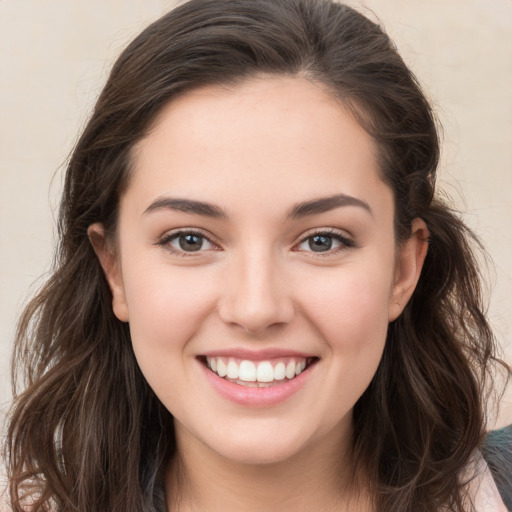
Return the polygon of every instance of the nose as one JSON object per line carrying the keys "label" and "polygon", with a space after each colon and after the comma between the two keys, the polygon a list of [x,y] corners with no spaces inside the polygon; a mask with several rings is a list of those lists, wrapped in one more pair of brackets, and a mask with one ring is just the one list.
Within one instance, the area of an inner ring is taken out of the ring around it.
{"label": "nose", "polygon": [[282,267],[283,263],[278,264],[271,256],[253,251],[252,254],[240,255],[229,268],[223,286],[224,290],[219,301],[218,311],[222,321],[232,326],[236,326],[251,334],[260,334],[272,327],[282,326],[290,322],[294,314],[294,306]]}

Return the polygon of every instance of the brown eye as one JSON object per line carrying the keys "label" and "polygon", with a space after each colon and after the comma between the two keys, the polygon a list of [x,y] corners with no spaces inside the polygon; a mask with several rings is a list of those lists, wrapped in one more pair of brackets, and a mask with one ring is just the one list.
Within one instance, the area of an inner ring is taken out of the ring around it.
{"label": "brown eye", "polygon": [[198,235],[194,234],[187,234],[185,235],[181,235],[178,237],[178,241],[180,249],[191,252],[200,250],[203,246],[204,238]]}
{"label": "brown eye", "polygon": [[174,251],[178,253],[190,253],[213,249],[216,247],[210,240],[200,233],[192,232],[178,232],[167,237],[162,241],[161,245],[167,245]]}

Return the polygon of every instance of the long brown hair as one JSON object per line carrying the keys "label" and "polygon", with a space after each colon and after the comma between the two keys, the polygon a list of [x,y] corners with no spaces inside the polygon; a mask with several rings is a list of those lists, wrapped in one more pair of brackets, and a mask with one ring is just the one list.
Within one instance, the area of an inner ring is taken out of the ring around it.
{"label": "long brown hair", "polygon": [[301,75],[327,85],[378,143],[381,175],[394,192],[397,245],[409,236],[414,217],[425,220],[432,239],[418,287],[402,315],[390,324],[383,358],[372,382],[354,408],[353,455],[365,472],[379,512],[463,510],[465,484],[459,475],[482,440],[485,422],[484,401],[492,363],[496,362],[493,336],[484,314],[479,273],[474,254],[475,238],[460,219],[434,192],[439,146],[435,117],[416,80],[381,27],[347,6],[324,0],[190,0],[152,24],[129,45],[116,62],[89,121],[69,160],[59,218],[59,241],[53,274],[22,315],[17,332],[13,363],[13,383],[23,374],[23,390],[15,393],[6,446],[12,508],[19,512],[28,501],[33,511],[164,511],[162,468],[175,449],[172,416],[158,400],[138,368],[131,346],[128,326],[117,320],[112,311],[111,293],[86,233],[90,224],[102,222],[109,233],[115,233],[118,202],[130,179],[130,150],[146,134],[158,112],[176,96],[205,85],[235,83],[255,75]]}

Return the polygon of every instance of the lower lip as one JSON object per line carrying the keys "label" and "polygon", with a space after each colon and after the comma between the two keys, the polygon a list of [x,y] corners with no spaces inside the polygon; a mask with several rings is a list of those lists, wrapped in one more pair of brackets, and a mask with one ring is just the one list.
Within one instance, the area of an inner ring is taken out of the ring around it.
{"label": "lower lip", "polygon": [[210,370],[203,364],[199,362],[206,377],[212,386],[219,394],[233,402],[241,405],[255,407],[265,407],[279,404],[287,400],[301,389],[310,375],[312,370],[315,365],[311,365],[300,374],[294,378],[281,384],[277,384],[267,387],[248,387],[233,383],[219,376]]}

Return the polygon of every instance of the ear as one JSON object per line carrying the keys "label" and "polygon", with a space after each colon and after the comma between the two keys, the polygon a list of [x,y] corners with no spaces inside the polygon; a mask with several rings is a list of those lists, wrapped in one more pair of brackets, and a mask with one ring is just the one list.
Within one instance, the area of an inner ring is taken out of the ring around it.
{"label": "ear", "polygon": [[103,224],[96,223],[89,226],[88,231],[88,236],[105,274],[107,280],[113,297],[113,311],[117,318],[124,322],[128,322],[128,311],[119,259],[116,255],[114,249],[106,238]]}
{"label": "ear", "polygon": [[403,243],[399,248],[397,258],[394,282],[389,310],[389,322],[395,320],[402,312],[413,293],[419,279],[428,248],[429,231],[425,223],[422,219],[417,218],[413,220],[411,234],[410,238]]}

